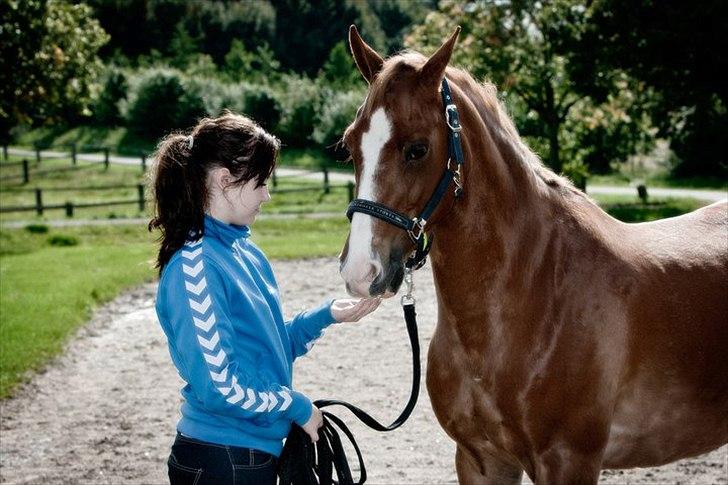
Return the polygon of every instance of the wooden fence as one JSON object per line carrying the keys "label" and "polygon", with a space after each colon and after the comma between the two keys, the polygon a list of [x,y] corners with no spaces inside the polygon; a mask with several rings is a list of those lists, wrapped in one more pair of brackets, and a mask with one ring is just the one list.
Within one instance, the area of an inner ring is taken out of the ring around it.
{"label": "wooden fence", "polygon": [[[34,192],[35,203],[26,205],[4,206],[0,207],[0,213],[25,212],[34,212],[40,216],[49,210],[65,210],[66,217],[74,217],[76,209],[104,207],[137,204],[140,212],[144,212],[146,205],[145,188],[143,184],[135,185],[118,185],[51,188],[25,188],[13,187],[12,192]],[[21,185],[28,184],[32,178],[52,173],[74,170],[79,170],[99,166],[99,162],[94,162],[79,164],[75,145],[70,145],[74,148],[70,151],[71,166],[42,170],[34,170],[41,165],[43,157],[40,150],[36,148],[35,163],[25,159],[19,162],[8,162],[7,146],[3,146],[3,155],[6,161],[0,166],[4,168],[16,166],[21,167],[22,174],[6,176],[0,176],[0,182],[22,180]],[[76,202],[68,201],[63,203],[49,204],[44,203],[44,192],[61,192],[123,190],[124,189],[135,189],[137,196],[132,199],[110,200],[87,202]],[[276,194],[300,192],[322,192],[327,195],[334,189],[346,188],[349,202],[354,199],[354,184],[350,182],[343,184],[334,185],[330,183],[330,176],[328,168],[324,167],[319,171],[309,171],[309,173],[322,173],[322,185],[315,185],[303,187],[278,188],[278,182],[281,177],[275,171],[272,175],[272,194]],[[103,162],[105,169],[109,168],[110,158],[108,148],[102,147],[104,155]],[[142,153],[140,157],[141,170],[146,171],[146,155]],[[51,158],[66,158],[69,154],[59,154]],[[301,175],[291,175],[285,177],[295,178]]]}

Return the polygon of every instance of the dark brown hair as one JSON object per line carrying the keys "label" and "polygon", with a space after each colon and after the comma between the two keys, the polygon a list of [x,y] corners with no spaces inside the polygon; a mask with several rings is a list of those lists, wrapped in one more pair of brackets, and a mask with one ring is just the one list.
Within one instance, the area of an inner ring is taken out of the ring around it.
{"label": "dark brown hair", "polygon": [[161,230],[160,245],[156,265],[160,273],[171,257],[187,240],[200,238],[204,231],[204,214],[208,204],[207,177],[210,170],[217,167],[226,167],[236,179],[231,185],[239,185],[255,179],[259,187],[263,185],[274,169],[280,144],[279,140],[266,132],[247,117],[225,111],[220,117],[203,119],[194,127],[189,135],[179,132],[168,135],[159,142],[154,157],[155,162],[150,181],[154,205],[154,216],[148,224],[149,231],[156,229]]}

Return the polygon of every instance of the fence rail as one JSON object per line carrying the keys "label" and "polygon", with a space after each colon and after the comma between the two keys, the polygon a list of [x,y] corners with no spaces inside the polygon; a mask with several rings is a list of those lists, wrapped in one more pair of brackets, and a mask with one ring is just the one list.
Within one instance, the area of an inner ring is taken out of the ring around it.
{"label": "fence rail", "polygon": [[[140,212],[144,212],[146,203],[144,185],[108,185],[104,186],[32,188],[19,186],[3,187],[3,192],[35,192],[35,205],[0,206],[0,213],[27,212],[34,212],[38,215],[43,215],[45,211],[64,209],[67,217],[73,217],[76,209],[137,204]],[[104,156],[102,161],[92,161],[82,164],[78,164],[79,156],[90,152],[79,153],[75,144],[70,144],[70,153],[42,153],[40,147],[35,147],[35,161],[31,162],[27,159],[17,162],[8,162],[8,145],[3,146],[4,161],[0,167],[5,168],[18,166],[22,168],[22,174],[1,176],[0,182],[22,180],[22,185],[28,184],[32,177],[96,167],[102,162],[107,170],[110,162],[109,147],[86,145],[81,147],[92,152],[90,153],[102,152]],[[137,197],[132,199],[85,202],[44,203],[44,192],[98,191],[132,189],[137,189]],[[275,170],[272,175],[272,194],[278,194],[304,192],[322,192],[328,195],[332,189],[346,188],[349,202],[354,198],[354,184],[350,182],[334,185],[330,184],[329,168],[324,167],[319,171],[310,171],[309,173],[322,173],[322,184],[305,187],[294,187],[278,188],[279,179],[299,178],[302,175],[278,175]],[[71,166],[40,170],[36,170],[44,158],[66,158],[71,157]],[[140,153],[141,170],[146,171],[146,153]]]}
{"label": "fence rail", "polygon": [[[140,213],[144,211],[146,202],[145,189],[143,184],[128,186],[108,186],[104,188],[96,187],[89,190],[112,190],[137,188],[137,197],[133,199],[106,201],[84,202],[70,202],[51,204],[44,204],[43,199],[43,192],[55,189],[34,189],[35,195],[35,205],[4,206],[0,207],[0,213],[26,212],[35,211],[37,215],[43,215],[45,211],[52,210],[65,209],[66,217],[74,217],[76,209],[124,205],[138,204]],[[307,192],[318,192],[323,191],[328,194],[333,189],[337,189],[346,188],[348,192],[348,201],[353,200],[354,194],[354,185],[351,181],[346,184],[342,184],[334,185],[328,184],[322,187],[318,186],[276,189],[271,190],[272,194],[284,193]]]}

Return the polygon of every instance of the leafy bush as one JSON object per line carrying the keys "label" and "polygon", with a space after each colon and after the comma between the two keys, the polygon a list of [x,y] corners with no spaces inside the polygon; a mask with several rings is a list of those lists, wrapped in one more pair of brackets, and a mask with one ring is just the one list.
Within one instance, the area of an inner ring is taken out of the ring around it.
{"label": "leafy bush", "polygon": [[268,131],[274,131],[281,118],[282,110],[278,100],[269,88],[262,86],[258,86],[257,89],[252,89],[245,94],[245,107],[244,114],[250,117]]}
{"label": "leafy bush", "polygon": [[97,98],[91,107],[95,121],[102,126],[115,126],[121,124],[122,119],[119,107],[119,101],[127,98],[128,85],[126,77],[123,72],[115,68],[111,68],[106,71],[102,80],[102,89]]}
{"label": "leafy bush", "polygon": [[169,69],[152,68],[143,72],[131,87],[126,115],[126,120],[130,130],[147,139],[154,139],[174,129],[183,129],[194,125],[197,119],[207,114],[204,101],[198,89],[186,82],[182,75],[177,71]]}
{"label": "leafy bush", "polygon": [[358,108],[361,104],[365,96],[362,91],[354,91],[332,92],[329,90],[325,90],[324,98],[328,100],[321,105],[320,111],[317,117],[317,124],[313,133],[313,139],[319,144],[324,147],[330,147],[338,141],[341,137],[345,128],[350,124],[355,117]]}
{"label": "leafy bush", "polygon": [[42,224],[30,224],[25,227],[26,231],[27,231],[34,234],[41,234],[48,233],[49,229],[48,225]]}
{"label": "leafy bush", "polygon": [[79,244],[79,240],[74,236],[59,234],[48,237],[48,243],[52,246],[66,247],[67,246],[75,246]]}
{"label": "leafy bush", "polygon": [[316,111],[321,99],[318,86],[306,76],[287,75],[283,77],[278,88],[278,96],[282,109],[282,116],[278,128],[277,133],[285,145],[300,148],[310,145],[311,141],[311,136],[314,130],[316,122]]}

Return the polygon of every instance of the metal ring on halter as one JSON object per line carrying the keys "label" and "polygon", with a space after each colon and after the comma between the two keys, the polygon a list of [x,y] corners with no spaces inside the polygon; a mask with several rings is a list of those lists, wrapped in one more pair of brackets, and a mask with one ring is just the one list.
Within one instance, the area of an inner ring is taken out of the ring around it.
{"label": "metal ring on halter", "polygon": [[457,106],[453,103],[446,105],[445,109],[445,113],[446,123],[451,130],[455,133],[458,133],[462,131],[462,127],[457,119],[456,120],[454,126],[450,120],[450,112],[454,112],[457,117]]}
{"label": "metal ring on halter", "polygon": [[[415,243],[418,242],[424,232],[424,228],[427,223],[426,219],[419,219],[416,217],[412,219],[414,224],[412,230],[407,230],[408,233]],[[414,229],[419,227],[419,231],[415,236]]]}

